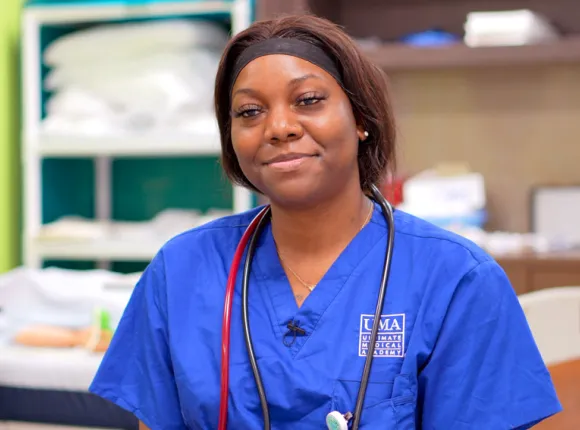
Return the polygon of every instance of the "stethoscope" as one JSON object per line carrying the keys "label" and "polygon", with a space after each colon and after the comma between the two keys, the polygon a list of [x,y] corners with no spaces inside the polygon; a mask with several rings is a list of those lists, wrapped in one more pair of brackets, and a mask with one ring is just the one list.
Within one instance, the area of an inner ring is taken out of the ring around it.
{"label": "stethoscope", "polygon": [[[246,246],[249,244],[244,264],[242,284],[242,307],[244,336],[250,362],[256,383],[262,410],[265,430],[271,429],[267,399],[255,356],[249,325],[248,304],[248,289],[252,261],[260,233],[268,221],[270,212],[270,205],[264,207],[252,221],[244,233],[236,249],[227,280],[223,319],[222,334],[221,392],[220,397],[219,430],[226,430],[227,422],[229,381],[230,330],[232,306],[237,274]],[[380,320],[386,294],[392,257],[394,238],[394,221],[393,210],[390,204],[384,197],[376,186],[372,185],[371,189],[372,199],[380,205],[387,224],[388,233],[386,253],[369,345],[369,349],[366,357],[354,411],[343,414],[337,411],[330,412],[326,418],[327,427],[332,430],[347,430],[352,421],[351,429],[358,430],[373,360],[375,346],[379,328]]]}

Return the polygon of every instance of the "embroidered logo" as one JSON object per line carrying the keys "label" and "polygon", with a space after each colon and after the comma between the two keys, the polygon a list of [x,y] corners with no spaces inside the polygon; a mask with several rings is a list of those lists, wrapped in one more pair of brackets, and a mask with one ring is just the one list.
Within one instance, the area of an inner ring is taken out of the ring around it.
{"label": "embroidered logo", "polygon": [[[405,314],[393,314],[391,315],[381,315],[381,319],[380,323],[373,356],[379,358],[384,357],[404,357],[405,333]],[[363,357],[368,355],[369,348],[369,343],[371,339],[372,328],[374,320],[374,315],[362,314],[360,324],[359,347],[359,356]]]}

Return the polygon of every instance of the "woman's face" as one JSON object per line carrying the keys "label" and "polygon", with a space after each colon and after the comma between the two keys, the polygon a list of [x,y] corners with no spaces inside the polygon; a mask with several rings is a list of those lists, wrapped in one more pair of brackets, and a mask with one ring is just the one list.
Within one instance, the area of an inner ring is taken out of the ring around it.
{"label": "woman's face", "polygon": [[234,149],[242,171],[252,184],[269,198],[273,203],[308,206],[339,193],[354,181],[360,185],[357,157],[359,139],[364,139],[364,130],[357,126],[349,99],[335,79],[322,69],[304,60],[292,56],[275,54],[261,57],[249,63],[239,74],[232,91],[232,120],[231,135]]}

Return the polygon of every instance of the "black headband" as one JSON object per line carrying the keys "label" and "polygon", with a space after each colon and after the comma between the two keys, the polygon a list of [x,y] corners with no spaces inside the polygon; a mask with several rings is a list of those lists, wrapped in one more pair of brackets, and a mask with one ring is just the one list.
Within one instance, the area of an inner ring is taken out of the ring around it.
{"label": "black headband", "polygon": [[282,54],[294,56],[305,60],[321,68],[331,75],[343,87],[341,75],[336,65],[330,57],[320,48],[311,43],[296,39],[286,38],[272,38],[257,43],[250,46],[243,51],[235,62],[232,73],[230,84],[230,95],[237,78],[242,69],[250,62],[259,57],[276,54]]}

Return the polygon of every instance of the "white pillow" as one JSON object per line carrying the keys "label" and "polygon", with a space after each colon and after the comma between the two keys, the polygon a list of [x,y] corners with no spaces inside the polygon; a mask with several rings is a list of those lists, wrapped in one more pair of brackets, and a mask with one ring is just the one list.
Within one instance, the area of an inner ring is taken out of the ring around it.
{"label": "white pillow", "polygon": [[51,70],[44,79],[44,86],[49,92],[66,87],[72,87],[90,88],[112,80],[123,81],[135,76],[144,75],[160,69],[174,71],[178,73],[198,73],[206,77],[208,81],[212,83],[218,68],[221,52],[202,49],[190,49],[179,52],[157,52],[139,57],[126,58],[122,60],[114,61],[101,60],[94,63],[82,63],[62,65]]}
{"label": "white pillow", "polygon": [[61,37],[50,44],[46,49],[43,56],[45,63],[50,66],[76,65],[101,61],[120,61],[133,57],[140,57],[152,52],[161,52],[182,51],[187,48],[200,47],[222,51],[228,39],[228,33],[216,23],[203,21],[169,20],[142,23],[114,24],[108,24],[74,32]]}

